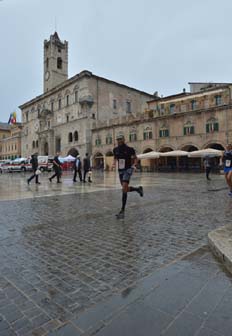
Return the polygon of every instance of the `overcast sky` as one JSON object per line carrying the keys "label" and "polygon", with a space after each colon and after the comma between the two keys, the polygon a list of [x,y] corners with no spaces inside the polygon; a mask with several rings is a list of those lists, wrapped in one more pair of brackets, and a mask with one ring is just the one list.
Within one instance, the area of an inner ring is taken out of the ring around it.
{"label": "overcast sky", "polygon": [[9,114],[15,110],[20,114],[17,106],[42,93],[43,89],[43,39],[49,39],[56,29],[61,39],[69,41],[69,78],[85,69],[92,71],[94,74],[152,93],[156,91],[164,95],[173,94],[188,88],[188,81],[232,82],[232,26],[231,22],[232,4],[231,0],[79,0],[0,0],[0,94],[0,121],[8,121]]}

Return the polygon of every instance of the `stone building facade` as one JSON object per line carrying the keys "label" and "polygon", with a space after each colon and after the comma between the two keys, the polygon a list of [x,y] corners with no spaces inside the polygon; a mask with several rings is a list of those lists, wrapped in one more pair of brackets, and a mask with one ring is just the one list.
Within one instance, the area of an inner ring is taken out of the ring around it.
{"label": "stone building facade", "polygon": [[[228,142],[232,142],[232,84],[219,84],[194,83],[190,83],[190,92],[183,91],[182,93],[162,98],[157,97],[147,102],[148,106],[141,115],[126,117],[122,117],[117,120],[112,120],[108,123],[104,122],[97,122],[93,131],[93,163],[96,167],[102,164],[110,166],[112,161],[112,149],[115,144],[115,139],[118,133],[123,133],[129,145],[133,146],[138,153],[145,153],[152,150],[162,152],[180,149],[180,150],[191,151],[210,147],[223,150]],[[145,165],[151,164],[146,161],[141,162]]]}
{"label": "stone building facade", "polygon": [[153,96],[147,93],[107,79],[97,76],[86,70],[68,79],[68,44],[66,41],[62,42],[57,33],[51,36],[49,41],[44,40],[44,93],[20,106],[22,114],[23,131],[22,142],[22,156],[28,156],[36,150],[41,155],[54,155],[58,150],[62,155],[66,155],[69,150],[74,147],[84,156],[86,152],[92,153],[92,131],[98,121],[106,121],[116,119],[130,115],[135,117],[140,114],[146,108],[147,103]]}
{"label": "stone building facade", "polygon": [[[0,159],[2,160],[9,159],[13,159],[21,157],[21,143],[22,127],[21,123],[18,123],[10,125],[6,124],[5,125],[7,132],[3,130],[0,130]],[[0,126],[1,128],[1,123]]]}

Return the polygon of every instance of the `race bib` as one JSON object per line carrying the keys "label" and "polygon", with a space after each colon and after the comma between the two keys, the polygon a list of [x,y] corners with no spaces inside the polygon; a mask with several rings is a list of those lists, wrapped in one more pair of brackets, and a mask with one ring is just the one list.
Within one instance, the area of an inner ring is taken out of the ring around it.
{"label": "race bib", "polygon": [[232,166],[231,165],[231,160],[226,160],[225,162],[225,166],[228,167]]}
{"label": "race bib", "polygon": [[119,159],[118,162],[118,169],[125,169],[125,159]]}

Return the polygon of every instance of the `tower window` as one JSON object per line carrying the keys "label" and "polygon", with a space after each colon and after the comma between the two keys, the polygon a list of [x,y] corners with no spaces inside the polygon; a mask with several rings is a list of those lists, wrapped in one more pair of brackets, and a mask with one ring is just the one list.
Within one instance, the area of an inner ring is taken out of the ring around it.
{"label": "tower window", "polygon": [[69,106],[69,95],[67,95],[66,98],[66,106]]}
{"label": "tower window", "polygon": [[62,69],[62,59],[63,58],[59,57],[57,59],[57,67],[58,69]]}
{"label": "tower window", "polygon": [[49,58],[47,58],[46,61],[46,67],[48,70],[49,66]]}

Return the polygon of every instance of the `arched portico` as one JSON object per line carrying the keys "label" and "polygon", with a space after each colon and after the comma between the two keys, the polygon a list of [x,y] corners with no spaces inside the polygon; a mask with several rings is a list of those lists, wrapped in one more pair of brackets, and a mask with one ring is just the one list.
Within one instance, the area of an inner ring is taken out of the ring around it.
{"label": "arched portico", "polygon": [[93,167],[97,169],[104,169],[104,156],[101,152],[97,152],[97,153],[93,155]]}
{"label": "arched portico", "polygon": [[114,155],[112,151],[113,150],[110,150],[106,152],[105,157],[105,170],[111,170],[112,164],[113,166]]}
{"label": "arched portico", "polygon": [[149,148],[147,148],[143,150],[143,154],[148,153],[153,151],[153,149]]}
{"label": "arched portico", "polygon": [[225,145],[223,145],[220,143],[215,142],[211,142],[203,146],[204,149],[209,148],[220,150],[225,150]]}

